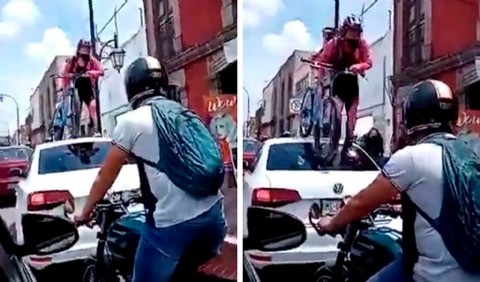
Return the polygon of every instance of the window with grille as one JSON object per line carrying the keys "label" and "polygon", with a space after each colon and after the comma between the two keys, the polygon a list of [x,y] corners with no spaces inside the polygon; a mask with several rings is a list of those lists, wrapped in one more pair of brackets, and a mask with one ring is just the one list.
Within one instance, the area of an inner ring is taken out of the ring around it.
{"label": "window with grille", "polygon": [[308,74],[307,74],[296,83],[295,88],[295,96],[300,97],[302,97],[304,94],[308,86],[309,81],[308,80]]}
{"label": "window with grille", "polygon": [[480,90],[480,82],[476,82],[466,87],[465,92],[465,108],[468,110],[480,110],[480,95],[478,95]]}
{"label": "window with grille", "polygon": [[425,34],[425,18],[423,6],[424,5],[422,0],[417,0],[413,1],[404,1],[404,18],[408,20],[404,24],[404,29],[405,31],[403,43],[403,67],[407,67],[416,65],[422,62],[426,57],[424,52]]}
{"label": "window with grille", "polygon": [[160,23],[158,29],[159,47],[160,47],[158,51],[160,59],[165,61],[171,58],[175,55],[174,42],[174,27],[173,14],[165,21]]}

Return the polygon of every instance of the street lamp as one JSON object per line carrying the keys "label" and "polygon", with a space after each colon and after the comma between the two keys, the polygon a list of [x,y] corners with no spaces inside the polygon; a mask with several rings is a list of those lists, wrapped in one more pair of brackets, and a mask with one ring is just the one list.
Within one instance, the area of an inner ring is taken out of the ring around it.
{"label": "street lamp", "polygon": [[17,127],[16,133],[17,139],[17,145],[20,145],[20,126],[19,109],[19,105],[15,98],[14,97],[7,94],[4,94],[0,93],[0,102],[3,102],[4,98],[10,98],[15,103],[16,107],[16,111]]}
{"label": "street lamp", "polygon": [[[94,12],[93,5],[93,0],[88,0],[89,18],[90,35],[92,44],[92,50],[96,57],[102,60],[102,53],[105,47],[109,46],[112,50],[106,58],[111,58],[113,67],[119,72],[123,66],[124,62],[125,55],[125,51],[118,46],[118,38],[117,33],[114,34],[114,38],[102,44],[100,52],[96,53],[96,48],[97,38],[95,30]],[[101,115],[99,93],[98,80],[95,84],[95,90],[96,94],[95,101],[96,105],[97,121],[97,129],[99,133],[103,132],[101,122]],[[108,44],[113,43],[113,47]]]}
{"label": "street lamp", "polygon": [[[120,48],[118,45],[118,35],[115,33],[113,38],[107,42],[103,43],[99,53],[98,52],[98,57],[102,60],[110,59],[112,62],[113,68],[117,70],[119,73],[123,66],[126,53],[124,49]],[[107,56],[103,56],[103,52],[106,47],[108,47],[112,50],[110,52]],[[113,43],[113,46],[110,45]]]}

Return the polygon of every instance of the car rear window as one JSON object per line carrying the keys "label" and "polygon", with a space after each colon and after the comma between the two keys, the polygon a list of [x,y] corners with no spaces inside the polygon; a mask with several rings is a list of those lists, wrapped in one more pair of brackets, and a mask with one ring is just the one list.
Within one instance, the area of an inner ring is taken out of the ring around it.
{"label": "car rear window", "polygon": [[[366,171],[377,170],[376,165],[359,149],[355,150],[357,158],[342,162],[340,158],[340,152],[337,156],[332,165],[328,166],[323,165],[320,159],[314,154],[312,143],[306,142],[298,143],[294,143],[272,144],[269,148],[267,163],[267,170],[273,171],[278,170],[304,171],[313,170],[337,170],[360,171]],[[341,150],[341,146],[339,146],[339,153]]]}
{"label": "car rear window", "polygon": [[244,139],[243,144],[243,149],[244,152],[255,153],[261,148],[262,144],[262,143],[259,142],[254,140],[248,140]]}
{"label": "car rear window", "polygon": [[[39,154],[39,166],[38,173],[41,174],[57,173],[80,170],[96,168],[100,167],[103,163],[106,156],[111,146],[111,142],[105,141],[103,142],[92,142],[78,143],[48,148],[41,150]],[[134,163],[133,159],[129,159],[126,163]]]}
{"label": "car rear window", "polygon": [[0,148],[0,161],[13,160],[28,160],[33,152],[34,151],[28,148]]}

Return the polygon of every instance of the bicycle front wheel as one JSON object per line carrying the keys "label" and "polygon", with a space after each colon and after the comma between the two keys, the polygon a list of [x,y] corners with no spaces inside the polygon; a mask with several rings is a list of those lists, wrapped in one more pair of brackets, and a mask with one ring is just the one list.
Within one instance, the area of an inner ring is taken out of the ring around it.
{"label": "bicycle front wheel", "polygon": [[71,110],[72,116],[71,114],[72,127],[72,131],[71,133],[73,137],[80,137],[80,127],[81,115],[82,105],[80,99],[79,100],[78,90],[74,90],[73,92],[72,90],[71,101]]}
{"label": "bicycle front wheel", "polygon": [[311,135],[314,124],[314,91],[310,90],[307,90],[303,97],[301,105],[300,120],[300,125],[299,127],[300,131],[300,135],[305,138]]}

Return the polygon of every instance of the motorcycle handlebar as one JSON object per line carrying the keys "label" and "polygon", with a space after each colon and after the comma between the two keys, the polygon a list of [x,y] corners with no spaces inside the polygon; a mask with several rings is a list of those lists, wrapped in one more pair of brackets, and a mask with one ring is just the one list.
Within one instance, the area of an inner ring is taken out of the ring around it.
{"label": "motorcycle handlebar", "polygon": [[93,213],[93,215],[90,220],[78,222],[74,222],[76,227],[82,226],[86,226],[90,228],[91,228],[96,224],[96,220],[100,214],[101,214],[107,211],[117,208],[121,208],[126,209],[130,205],[136,203],[141,203],[141,198],[137,197],[132,197],[125,201],[124,200],[112,201],[107,199],[102,201],[95,206]]}
{"label": "motorcycle handlebar", "polygon": [[[352,224],[358,224],[363,225],[370,226],[375,223],[375,217],[379,215],[390,216],[388,217],[396,218],[400,216],[401,212],[390,205],[386,205],[380,207],[376,209],[366,217],[363,218],[357,222]],[[319,236],[329,235],[333,237],[337,235],[343,235],[345,231],[345,228],[331,232],[326,232],[320,229],[318,225],[318,221],[322,218],[320,217],[314,219],[312,212],[312,207],[309,213],[309,221],[312,226],[315,230]]]}

